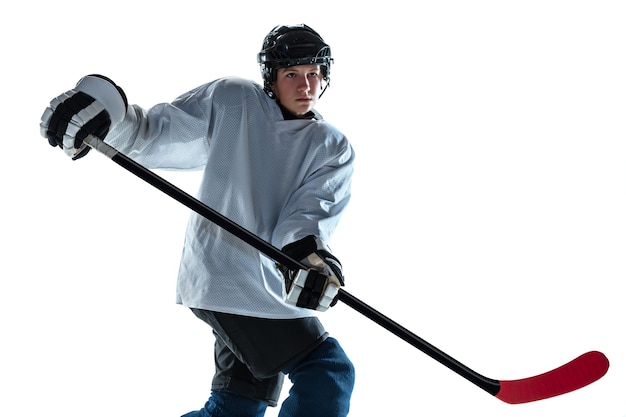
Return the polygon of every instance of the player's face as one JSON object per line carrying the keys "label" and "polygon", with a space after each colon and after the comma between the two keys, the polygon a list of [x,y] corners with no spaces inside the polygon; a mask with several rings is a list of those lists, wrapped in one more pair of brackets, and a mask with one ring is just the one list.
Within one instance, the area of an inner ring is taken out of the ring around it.
{"label": "player's face", "polygon": [[323,77],[319,65],[300,65],[286,68],[279,68],[277,71],[277,79],[273,86],[273,90],[281,104],[291,112],[297,116],[301,116],[313,109],[316,104],[322,90]]}

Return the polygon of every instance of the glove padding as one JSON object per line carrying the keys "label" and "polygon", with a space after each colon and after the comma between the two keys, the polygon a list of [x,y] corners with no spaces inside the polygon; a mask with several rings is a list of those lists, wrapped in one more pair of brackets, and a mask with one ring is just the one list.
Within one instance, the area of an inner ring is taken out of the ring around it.
{"label": "glove padding", "polygon": [[128,105],[124,91],[109,79],[103,76],[94,74],[84,77],[78,82],[76,87],[53,99],[42,115],[40,126],[42,136],[48,139],[50,146],[58,146],[69,156],[74,160],[78,159],[86,155],[91,148],[82,141],[90,134],[103,139],[112,128],[124,119]]}
{"label": "glove padding", "polygon": [[327,246],[317,237],[311,235],[287,245],[282,249],[286,254],[304,264],[310,269],[293,271],[282,268],[285,281],[285,301],[289,304],[320,311],[325,311],[336,304],[335,298],[338,294],[339,288],[345,284],[341,264],[337,258],[333,256]]}

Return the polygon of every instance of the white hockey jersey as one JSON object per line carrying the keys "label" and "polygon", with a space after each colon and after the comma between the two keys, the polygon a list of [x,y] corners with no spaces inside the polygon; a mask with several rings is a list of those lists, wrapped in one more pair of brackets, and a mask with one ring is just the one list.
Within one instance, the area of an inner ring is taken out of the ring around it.
{"label": "white hockey jersey", "polygon": [[[354,152],[345,136],[315,113],[315,119],[285,120],[277,103],[268,97],[258,83],[238,78],[223,78],[201,86],[181,96],[170,104],[159,104],[147,110],[135,105],[129,107],[125,120],[107,135],[106,141],[123,153],[150,169],[191,170],[204,170],[202,181],[197,197],[210,207],[279,248],[312,233],[327,242],[349,200]],[[283,302],[283,278],[273,261],[196,213],[192,213],[188,224],[178,278],[176,302],[189,307],[266,318],[292,318],[314,315],[314,311],[293,307]]]}

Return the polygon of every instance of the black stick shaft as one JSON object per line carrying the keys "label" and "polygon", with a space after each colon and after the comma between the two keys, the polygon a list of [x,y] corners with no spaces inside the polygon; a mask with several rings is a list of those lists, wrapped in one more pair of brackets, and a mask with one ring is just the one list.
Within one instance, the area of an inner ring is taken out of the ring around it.
{"label": "black stick shaft", "polygon": [[[308,269],[303,264],[287,255],[277,248],[221,214],[187,193],[121,153],[98,138],[91,135],[84,141],[90,146],[107,156],[119,165],[186,206],[252,246],[268,257],[290,269]],[[341,288],[336,298],[344,303],[447,367],[492,395],[496,395],[500,389],[499,381],[484,377],[424,340]]]}
{"label": "black stick shaft", "polygon": [[391,319],[344,290],[340,289],[337,298],[344,303],[389,331],[429,356],[489,393],[496,396],[500,389],[500,381],[488,378],[476,372],[418,336]]}

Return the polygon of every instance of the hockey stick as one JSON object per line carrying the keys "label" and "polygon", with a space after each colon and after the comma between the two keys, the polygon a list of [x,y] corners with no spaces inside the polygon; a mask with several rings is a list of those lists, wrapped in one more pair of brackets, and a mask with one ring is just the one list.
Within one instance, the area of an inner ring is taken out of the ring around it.
{"label": "hockey stick", "polygon": [[[342,289],[336,298],[370,319],[495,397],[507,403],[514,404],[531,402],[556,396],[576,390],[590,384],[605,375],[609,367],[609,361],[603,353],[596,351],[590,351],[559,367],[545,373],[533,377],[515,380],[497,380],[485,377],[466,366]],[[111,159],[119,165],[186,206],[252,246],[268,257],[292,270],[306,268],[303,264],[287,255],[280,250],[206,205],[118,151],[95,136],[90,135],[84,140],[88,145]]]}

